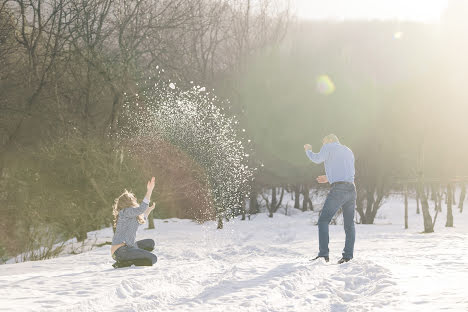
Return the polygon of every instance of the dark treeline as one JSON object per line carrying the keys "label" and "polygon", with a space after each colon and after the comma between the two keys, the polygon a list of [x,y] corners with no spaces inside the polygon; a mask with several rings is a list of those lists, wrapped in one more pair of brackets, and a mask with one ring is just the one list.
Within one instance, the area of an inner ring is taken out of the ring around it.
{"label": "dark treeline", "polygon": [[[187,210],[195,204],[197,190],[202,189],[192,171],[197,171],[197,165],[185,155],[164,142],[159,142],[155,159],[142,159],[119,144],[119,134],[127,122],[122,114],[127,95],[139,93],[139,82],[165,69],[165,79],[175,79],[188,85],[190,81],[212,88],[215,82],[240,73],[249,56],[266,47],[277,44],[285,35],[290,16],[287,1],[199,0],[78,0],[1,0],[0,5],[0,226],[0,257],[4,258],[25,251],[37,250],[38,246],[51,246],[55,242],[73,237],[84,240],[88,231],[111,225],[111,204],[125,187],[133,188],[139,198],[144,190],[136,187],[143,185],[149,171],[158,177],[158,201],[160,217],[198,217]],[[53,249],[47,248],[37,254],[30,254],[31,259],[52,256]],[[143,144],[156,144],[156,138]]]}
{"label": "dark treeline", "polygon": [[[163,67],[167,76],[189,86],[191,81],[215,90],[216,94],[230,100],[230,112],[239,118],[251,141],[251,165],[258,168],[252,187],[247,213],[256,213],[261,199],[272,217],[281,205],[286,191],[295,193],[295,207],[304,210],[314,209],[311,198],[322,190],[314,180],[324,169],[309,163],[301,147],[309,142],[318,152],[323,135],[334,133],[356,153],[359,223],[372,223],[383,200],[393,191],[417,197],[429,231],[436,211],[440,211],[442,197],[453,197],[452,189],[461,185],[468,173],[468,164],[464,158],[468,151],[466,118],[468,109],[463,73],[468,69],[466,57],[468,45],[462,9],[451,4],[441,23],[436,25],[398,22],[293,22],[286,1],[196,0],[140,1],[88,0],[44,0],[24,1],[2,0],[0,4],[0,257],[4,258],[72,237],[84,240],[88,231],[111,225],[111,202],[126,187],[133,188],[140,199],[144,190],[139,189],[148,168],[158,177],[158,217],[199,217],[191,211],[199,187],[194,176],[198,166],[185,155],[164,142],[159,142],[158,156],[144,162],[118,143],[119,134],[126,124],[123,108],[127,95],[139,93],[139,83]],[[327,76],[335,86],[328,92],[317,88],[317,78]],[[50,247],[45,254],[33,254],[31,258],[54,256]],[[463,209],[463,199],[455,201]],[[244,205],[237,213],[246,213]]]}

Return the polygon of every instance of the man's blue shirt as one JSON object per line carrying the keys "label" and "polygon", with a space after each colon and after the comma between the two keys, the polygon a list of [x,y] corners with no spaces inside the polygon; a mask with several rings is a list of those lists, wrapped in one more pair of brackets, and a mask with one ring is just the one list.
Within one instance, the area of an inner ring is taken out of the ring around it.
{"label": "man's blue shirt", "polygon": [[327,178],[330,184],[341,181],[354,183],[355,169],[354,163],[355,161],[353,152],[347,147],[336,142],[328,143],[323,145],[319,153],[314,153],[310,150],[307,150],[306,153],[310,160],[317,164],[324,162],[325,170]]}

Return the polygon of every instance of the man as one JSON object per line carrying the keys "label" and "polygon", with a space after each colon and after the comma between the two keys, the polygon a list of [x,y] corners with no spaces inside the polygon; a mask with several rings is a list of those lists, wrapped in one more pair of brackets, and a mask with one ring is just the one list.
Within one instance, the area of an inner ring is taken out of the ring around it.
{"label": "man", "polygon": [[310,160],[317,164],[324,162],[326,175],[317,177],[317,183],[331,183],[331,188],[328,194],[318,221],[319,243],[319,254],[313,261],[323,257],[327,263],[329,260],[329,223],[341,206],[343,210],[344,228],[346,235],[345,246],[339,264],[347,262],[353,258],[353,253],[355,238],[354,214],[356,203],[356,191],[354,183],[355,170],[353,153],[348,147],[341,145],[336,135],[331,134],[323,138],[323,145],[319,153],[312,153],[312,146],[308,144],[304,145],[306,153]]}

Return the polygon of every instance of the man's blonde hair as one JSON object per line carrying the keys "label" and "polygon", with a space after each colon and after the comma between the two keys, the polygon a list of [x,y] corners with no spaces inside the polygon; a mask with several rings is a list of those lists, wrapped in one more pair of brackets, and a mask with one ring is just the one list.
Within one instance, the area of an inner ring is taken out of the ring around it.
{"label": "man's blonde hair", "polygon": [[328,135],[323,138],[323,142],[331,143],[333,142],[340,143],[338,137],[334,134],[330,134]]}

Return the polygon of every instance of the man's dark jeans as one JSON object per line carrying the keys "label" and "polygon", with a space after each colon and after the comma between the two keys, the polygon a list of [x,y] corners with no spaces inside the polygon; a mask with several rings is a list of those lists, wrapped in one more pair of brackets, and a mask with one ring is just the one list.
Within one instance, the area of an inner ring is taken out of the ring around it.
{"label": "man's dark jeans", "polygon": [[132,264],[144,266],[151,266],[157,262],[157,256],[151,253],[154,248],[155,242],[151,239],[145,239],[136,242],[138,247],[131,247],[126,245],[119,248],[114,252],[113,257],[115,261],[122,263],[121,267],[122,266],[128,266]]}
{"label": "man's dark jeans", "polygon": [[319,241],[319,257],[329,257],[329,224],[333,217],[341,206],[343,211],[344,227],[346,237],[345,246],[343,252],[343,258],[352,259],[354,247],[355,239],[354,214],[356,203],[356,190],[354,184],[348,183],[333,185],[329,192],[324,205],[318,221]]}

